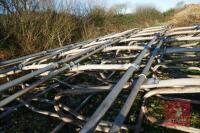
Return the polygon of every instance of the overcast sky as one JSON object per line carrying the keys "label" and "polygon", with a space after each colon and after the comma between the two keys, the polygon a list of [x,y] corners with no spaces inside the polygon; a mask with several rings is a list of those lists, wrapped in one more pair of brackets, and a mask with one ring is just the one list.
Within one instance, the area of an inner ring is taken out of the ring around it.
{"label": "overcast sky", "polygon": [[178,2],[184,2],[185,4],[198,3],[200,4],[200,0],[101,0],[106,2],[104,3],[106,7],[110,7],[115,4],[126,4],[127,6],[127,12],[131,12],[138,6],[146,4],[144,5],[150,5],[155,7],[161,11],[165,11],[176,6]]}

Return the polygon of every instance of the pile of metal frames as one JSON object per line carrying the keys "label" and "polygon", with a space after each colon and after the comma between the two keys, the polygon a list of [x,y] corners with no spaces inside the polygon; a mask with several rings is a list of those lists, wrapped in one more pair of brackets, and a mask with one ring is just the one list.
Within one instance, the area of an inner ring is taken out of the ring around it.
{"label": "pile of metal frames", "polygon": [[[119,33],[114,33],[94,39],[64,46],[59,48],[48,50],[14,59],[0,62],[0,99],[0,107],[1,111],[0,115],[0,119],[6,117],[17,109],[24,106],[37,113],[54,117],[61,121],[59,125],[51,132],[58,132],[65,124],[72,124],[78,129],[77,132],[84,133],[99,131],[112,133],[127,130],[131,130],[137,132],[141,132],[141,124],[144,117],[151,122],[163,126],[162,123],[156,123],[148,113],[148,109],[146,103],[149,97],[155,96],[167,100],[176,100],[179,98],[173,97],[167,97],[166,94],[173,94],[200,93],[200,77],[199,73],[200,69],[200,44],[200,25],[176,28],[168,26],[160,26],[141,29],[133,29]],[[124,124],[128,114],[137,96],[140,91],[145,94],[141,100],[143,102],[136,126]],[[124,95],[125,95],[124,103],[119,107],[114,120],[103,120],[104,115],[113,109],[116,99]],[[192,127],[174,126],[168,128],[189,132],[200,132],[200,129]],[[88,114],[84,115],[84,108],[94,104],[93,111]],[[92,101],[93,98],[98,102],[97,95],[104,95],[96,106]],[[38,108],[40,102],[50,107],[43,110]],[[200,104],[199,101],[191,99],[180,99],[190,101],[194,104]],[[191,75],[188,71],[198,71]],[[44,95],[50,94],[48,93],[53,92],[49,97]],[[167,79],[164,79],[165,75],[169,75]],[[182,73],[178,70],[187,70]],[[69,106],[71,104],[76,107]],[[76,101],[79,101],[78,105]]]}

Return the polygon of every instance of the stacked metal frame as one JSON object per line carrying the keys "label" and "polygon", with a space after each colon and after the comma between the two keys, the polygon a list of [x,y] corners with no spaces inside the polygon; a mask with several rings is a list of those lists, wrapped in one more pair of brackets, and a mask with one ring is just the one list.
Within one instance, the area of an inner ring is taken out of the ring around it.
{"label": "stacked metal frame", "polygon": [[[0,120],[17,109],[24,106],[37,113],[58,118],[62,122],[51,132],[58,132],[65,124],[72,124],[79,128],[79,133],[88,133],[96,131],[108,132],[112,133],[119,132],[123,130],[135,130],[135,132],[140,132],[142,120],[144,116],[152,123],[156,122],[151,121],[146,104],[149,97],[154,96],[164,99],[176,99],[176,97],[170,98],[165,96],[165,94],[175,94],[196,93],[200,93],[200,74],[196,74],[190,75],[186,72],[182,73],[175,73],[176,70],[189,70],[200,71],[199,65],[200,57],[200,35],[200,25],[184,27],[175,28],[168,26],[159,26],[140,29],[133,29],[118,33],[111,34],[86,41],[68,45],[58,48],[40,52],[10,60],[0,62],[0,96],[1,94],[0,107],[1,111]],[[140,90],[145,92],[141,109],[136,126],[123,124],[127,117]],[[109,112],[119,95],[126,91],[126,97],[124,102],[113,121],[103,120],[104,115]],[[95,99],[94,95],[104,95],[101,99],[101,103],[95,106],[92,113],[85,116],[80,113],[86,105],[92,104],[90,99]],[[71,97],[79,97],[82,101],[73,109],[66,104],[71,102],[66,100]],[[200,132],[197,128],[178,126],[168,128],[189,132]],[[50,110],[42,110],[34,106],[33,102],[36,103],[44,103],[50,107],[54,107],[54,111]],[[55,93],[50,97],[44,97],[44,95],[52,91]],[[164,80],[161,76],[166,74],[171,76]],[[200,104],[197,100],[195,103]],[[162,126],[162,123],[157,123]]]}

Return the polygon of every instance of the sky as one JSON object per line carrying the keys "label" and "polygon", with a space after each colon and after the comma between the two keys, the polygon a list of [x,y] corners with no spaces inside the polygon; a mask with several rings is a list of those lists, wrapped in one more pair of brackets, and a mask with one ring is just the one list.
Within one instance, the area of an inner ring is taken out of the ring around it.
{"label": "sky", "polygon": [[127,8],[126,12],[128,13],[134,11],[134,9],[138,6],[144,5],[148,5],[156,7],[158,10],[162,11],[162,12],[174,7],[180,2],[184,2],[186,4],[192,4],[199,3],[200,5],[200,0],[106,0],[108,1],[104,0],[101,0],[103,1],[107,1],[105,2],[107,3],[104,3],[108,8],[112,6],[112,5],[119,4],[126,4]]}

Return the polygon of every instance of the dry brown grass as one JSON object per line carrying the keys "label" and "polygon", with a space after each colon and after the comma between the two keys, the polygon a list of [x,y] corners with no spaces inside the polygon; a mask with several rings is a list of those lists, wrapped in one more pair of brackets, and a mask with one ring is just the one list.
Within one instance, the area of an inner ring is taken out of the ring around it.
{"label": "dry brown grass", "polygon": [[168,22],[171,24],[177,26],[185,26],[189,25],[198,24],[200,23],[200,4],[190,4],[192,5],[187,5],[183,8],[178,10],[177,11],[170,21]]}

